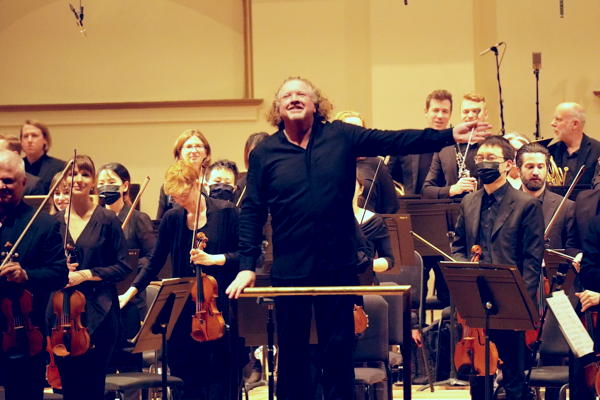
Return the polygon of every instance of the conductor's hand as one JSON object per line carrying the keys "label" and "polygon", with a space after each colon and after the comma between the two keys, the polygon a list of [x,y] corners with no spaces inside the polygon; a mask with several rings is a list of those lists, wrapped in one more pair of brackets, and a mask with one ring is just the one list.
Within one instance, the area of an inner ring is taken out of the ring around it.
{"label": "conductor's hand", "polygon": [[459,181],[455,184],[450,186],[449,191],[449,196],[456,196],[461,194],[465,192],[471,192],[477,190],[477,179],[472,177],[464,177],[459,179]]}
{"label": "conductor's hand", "polygon": [[25,269],[24,270],[18,262],[9,262],[4,266],[0,272],[0,277],[6,277],[7,281],[12,282],[18,283],[22,283],[28,280],[28,276]]}
{"label": "conductor's hand", "polygon": [[229,286],[226,290],[225,294],[226,293],[230,299],[238,299],[244,288],[254,286],[256,275],[254,271],[247,270],[243,270],[238,273],[236,277]]}
{"label": "conductor's hand", "polygon": [[600,304],[600,293],[589,290],[584,291],[579,293],[574,293],[580,300],[582,307],[582,311],[586,311],[589,308]]}
{"label": "conductor's hand", "polygon": [[472,121],[470,122],[464,122],[454,127],[453,132],[453,136],[454,140],[458,143],[467,143],[469,140],[469,136],[471,136],[471,131],[474,129],[471,139],[471,143],[478,143],[482,141],[487,137],[491,135],[491,131],[492,127],[488,122],[482,122]]}

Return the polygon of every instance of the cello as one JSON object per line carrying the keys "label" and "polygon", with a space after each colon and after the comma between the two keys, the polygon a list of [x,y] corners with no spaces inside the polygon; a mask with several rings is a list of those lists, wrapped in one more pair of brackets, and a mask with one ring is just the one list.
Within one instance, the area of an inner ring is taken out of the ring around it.
{"label": "cello", "polygon": [[[462,329],[462,337],[456,344],[454,354],[454,363],[457,371],[463,371],[467,370],[469,375],[485,376],[485,330],[481,328],[473,328],[468,326],[463,318],[457,312],[457,321],[460,325]],[[496,373],[499,361],[498,351],[494,343],[490,342],[490,353],[489,357],[490,373],[492,376]],[[472,258],[470,262],[479,262],[483,251],[479,245],[474,245],[471,249]]]}

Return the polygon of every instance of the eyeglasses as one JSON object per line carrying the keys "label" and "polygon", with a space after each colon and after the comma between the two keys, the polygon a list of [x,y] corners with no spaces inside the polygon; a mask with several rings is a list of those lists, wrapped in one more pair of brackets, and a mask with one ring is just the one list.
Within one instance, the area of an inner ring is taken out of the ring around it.
{"label": "eyeglasses", "polygon": [[484,156],[482,155],[476,155],[474,158],[475,163],[479,163],[485,161],[492,162],[505,160],[504,159],[503,157],[499,157],[492,154],[489,154]]}

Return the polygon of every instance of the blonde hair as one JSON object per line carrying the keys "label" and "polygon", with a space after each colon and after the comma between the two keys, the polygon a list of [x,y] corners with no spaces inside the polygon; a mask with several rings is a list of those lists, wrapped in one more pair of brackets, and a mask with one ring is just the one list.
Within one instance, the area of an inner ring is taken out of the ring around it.
{"label": "blonde hair", "polygon": [[203,163],[205,165],[210,165],[211,161],[211,150],[209,142],[201,131],[197,129],[189,129],[182,132],[177,138],[174,144],[173,151],[174,158],[178,161],[181,157],[181,151],[184,144],[188,139],[194,136],[198,137],[203,144],[205,148],[206,153],[206,157]]}
{"label": "blonde hair", "polygon": [[346,119],[352,118],[356,118],[360,120],[361,121],[361,125],[362,127],[366,127],[366,122],[364,118],[360,113],[353,111],[339,111],[332,120],[339,120],[345,122]]}
{"label": "blonde hair", "polygon": [[190,163],[184,160],[179,160],[168,168],[165,174],[164,190],[167,195],[181,195],[193,187],[198,181],[199,177],[199,173],[195,167]]}
{"label": "blonde hair", "polygon": [[327,98],[321,94],[320,90],[307,79],[298,76],[296,77],[289,77],[283,81],[277,90],[271,108],[267,114],[267,121],[276,127],[283,128],[283,122],[281,119],[279,112],[279,104],[280,106],[279,94],[283,86],[288,82],[297,80],[302,82],[309,86],[312,92],[311,97],[315,105],[315,118],[327,121],[332,110],[333,110],[333,106]]}
{"label": "blonde hair", "polygon": [[468,93],[463,96],[463,99],[468,100],[479,103],[480,102],[484,102],[486,101],[485,96],[474,93],[470,92],[472,93]]}

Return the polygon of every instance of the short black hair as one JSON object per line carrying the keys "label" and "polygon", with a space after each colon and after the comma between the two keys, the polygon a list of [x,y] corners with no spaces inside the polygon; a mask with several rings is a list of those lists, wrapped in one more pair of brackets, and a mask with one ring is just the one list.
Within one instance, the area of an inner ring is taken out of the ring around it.
{"label": "short black hair", "polygon": [[523,166],[523,155],[526,153],[541,153],[545,155],[546,165],[549,169],[550,165],[550,154],[547,148],[542,145],[538,143],[531,143],[523,145],[517,152],[516,157],[516,163],[519,169]]}
{"label": "short black hair", "polygon": [[515,151],[509,141],[503,137],[498,135],[494,135],[488,137],[483,141],[479,144],[479,148],[485,145],[489,146],[498,147],[502,149],[503,156],[505,160],[514,160],[515,155]]}
{"label": "short black hair", "polygon": [[238,169],[236,163],[232,161],[226,159],[222,159],[216,161],[210,165],[207,169],[205,177],[208,178],[214,169],[223,169],[231,171],[233,173],[235,181],[234,183],[237,183],[238,177]]}

